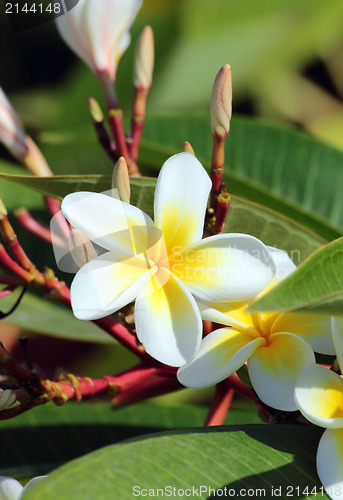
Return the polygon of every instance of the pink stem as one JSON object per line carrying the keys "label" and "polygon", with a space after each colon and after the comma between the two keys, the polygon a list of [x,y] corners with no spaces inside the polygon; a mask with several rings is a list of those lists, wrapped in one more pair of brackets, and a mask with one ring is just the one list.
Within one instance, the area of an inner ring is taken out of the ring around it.
{"label": "pink stem", "polygon": [[231,404],[235,391],[232,387],[228,387],[224,382],[220,382],[216,387],[213,399],[211,403],[210,409],[207,417],[205,422],[205,426],[210,426],[223,425]]}
{"label": "pink stem", "polygon": [[[22,208],[15,211],[15,216],[19,223],[27,230],[32,234],[45,241],[50,244],[52,244],[52,239],[50,230],[44,226],[34,219],[27,209]],[[62,239],[59,241],[58,237],[54,238],[54,243],[57,244],[64,248],[64,244]]]}
{"label": "pink stem", "polygon": [[166,376],[162,376],[157,378],[143,382],[118,394],[112,401],[112,406],[116,409],[154,397],[176,391],[185,388],[178,381],[177,379]]}

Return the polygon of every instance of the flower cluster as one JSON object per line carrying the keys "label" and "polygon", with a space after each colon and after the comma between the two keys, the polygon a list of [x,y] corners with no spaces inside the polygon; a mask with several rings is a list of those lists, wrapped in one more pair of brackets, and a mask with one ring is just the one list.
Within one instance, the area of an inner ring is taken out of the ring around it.
{"label": "flower cluster", "polygon": [[[339,365],[343,368],[343,336],[338,319],[308,313],[274,312],[251,312],[250,307],[258,298],[296,270],[296,266],[284,251],[266,245],[254,236],[222,232],[231,200],[223,183],[224,145],[229,132],[232,108],[231,68],[227,64],[220,70],[214,84],[211,100],[211,127],[213,139],[213,151],[210,177],[195,156],[190,145],[185,143],[183,152],[170,157],[162,167],[156,183],[153,218],[130,203],[130,186],[128,174],[140,175],[136,162],[144,121],[147,94],[151,86],[154,60],[153,33],[150,27],[144,28],[137,47],[134,74],[135,93],[131,134],[125,134],[114,85],[119,59],[130,43],[129,30],[143,0],[104,0],[101,10],[97,0],[80,0],[71,11],[55,20],[64,42],[93,70],[103,87],[112,137],[108,137],[101,109],[94,99],[90,99],[90,111],[100,144],[116,165],[112,180],[118,194],[117,198],[110,193],[76,192],[65,196],[61,206],[65,226],[61,225],[61,212],[54,210],[57,224],[68,240],[67,247],[78,269],[68,292],[62,297],[77,318],[96,322],[107,327],[106,319],[131,305],[133,335],[125,338],[126,345],[134,352],[143,352],[152,363],[138,381],[153,378],[160,372],[173,376],[176,384],[196,389],[220,384],[245,365],[255,396],[265,406],[288,412],[299,410],[312,423],[327,428],[320,441],[317,456],[318,474],[328,494],[335,500],[343,498],[343,380],[338,374],[316,364],[315,353],[337,356]],[[51,176],[52,172],[34,143],[27,135],[20,120],[0,88],[0,139],[15,157],[37,175]],[[20,265],[3,257],[2,265],[21,277],[8,280],[6,293],[11,293],[17,286],[35,282],[46,291],[62,289],[57,279],[46,274],[32,275],[37,271],[18,245],[11,247]],[[61,385],[40,380],[35,392],[46,391],[56,397],[70,399],[76,395],[74,376],[72,390],[65,380]],[[24,488],[14,480],[0,476],[0,497],[16,500],[40,478],[36,478]],[[26,401],[19,401],[14,391],[0,389],[0,411],[10,411]],[[99,392],[110,386],[122,389],[128,383],[123,376],[98,380]],[[1,205],[0,224],[7,243],[15,241],[4,210]],[[96,394],[96,384],[80,377],[77,382],[87,396]],[[111,331],[122,325],[112,318]],[[215,224],[209,223],[209,213],[215,218]],[[30,381],[21,372],[20,380]],[[204,323],[211,325],[204,333]]]}

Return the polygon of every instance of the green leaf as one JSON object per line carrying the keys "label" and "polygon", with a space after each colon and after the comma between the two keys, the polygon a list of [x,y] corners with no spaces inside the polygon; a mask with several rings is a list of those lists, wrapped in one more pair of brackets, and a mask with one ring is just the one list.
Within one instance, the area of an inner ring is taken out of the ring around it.
{"label": "green leaf", "polygon": [[[234,493],[230,496],[237,496],[242,489],[256,492],[255,497],[273,498],[273,489],[281,488],[282,498],[291,493],[298,498],[309,499],[316,498],[315,492],[319,493],[320,484],[317,479],[315,461],[316,447],[320,431],[315,429],[285,425],[281,426],[249,425],[228,427],[202,428],[151,435],[142,439],[106,447],[65,465],[51,474],[48,479],[40,483],[28,493],[27,500],[52,500],[56,498],[56,490],[64,500],[79,498],[111,500],[115,497],[123,500],[132,498],[133,493],[147,489],[147,494],[154,488],[156,496],[157,488],[175,487],[175,496],[183,496],[177,491],[196,488],[199,498],[206,499],[214,496],[214,490],[226,488]],[[296,494],[298,487],[301,495]],[[321,498],[329,498],[325,494]]]}
{"label": "green leaf", "polygon": [[[150,432],[196,425],[202,425],[206,417],[207,408],[193,405],[162,406],[149,403],[142,403],[112,412],[109,403],[81,403],[69,403],[60,408],[50,404],[36,408],[9,421],[0,421],[0,438],[2,445],[2,453],[0,457],[0,475],[21,477],[37,475],[46,473],[68,461],[110,443],[114,443]],[[241,410],[232,408],[229,413],[226,422],[232,424],[237,424],[241,422],[260,422],[255,408],[248,410]]]}
{"label": "green leaf", "polygon": [[[257,120],[239,117],[234,117],[226,145],[225,180],[229,192],[276,210],[331,241],[343,234],[343,206],[341,202],[341,196],[343,152],[325,144],[305,134],[283,127],[267,124]],[[212,149],[212,140],[209,123],[209,115],[175,115],[173,116],[157,116],[148,118],[140,155],[140,162],[147,167],[151,167],[156,171],[167,157],[179,151],[184,141],[189,141],[193,147],[196,155],[206,168],[209,168]]]}
{"label": "green leaf", "polygon": [[[0,178],[9,182],[24,186],[45,195],[53,197],[62,200],[67,194],[78,191],[102,192],[112,189],[112,175],[59,175],[52,177],[43,177],[15,175],[0,173]],[[147,210],[151,212],[155,187],[156,183],[156,179],[145,177],[131,178],[130,182],[132,189],[132,196],[131,203],[142,209],[148,205],[150,206]]]}
{"label": "green leaf", "polygon": [[241,233],[249,234],[262,240],[266,245],[273,246],[286,251],[294,263],[298,265],[310,254],[322,245],[326,241],[306,228],[296,223],[290,219],[267,208],[232,195],[232,200],[227,219],[225,225],[224,232]]}
{"label": "green leaf", "polygon": [[[9,212],[16,208],[19,206],[24,206],[29,209],[34,209],[42,207],[43,203],[42,202],[41,196],[24,185],[19,187],[3,180],[0,180],[0,197]],[[24,177],[26,173],[25,169],[5,161],[0,161],[0,172],[6,174],[22,176]]]}
{"label": "green leaf", "polygon": [[[20,327],[26,331],[77,341],[103,343],[114,343],[113,339],[99,328],[90,322],[78,320],[73,314],[72,311],[61,305],[39,297],[27,291],[20,304],[16,309],[6,320],[7,323]],[[1,299],[1,311],[8,312],[15,301],[12,295]]]}
{"label": "green leaf", "polygon": [[[233,195],[228,219],[225,226],[225,232],[238,232],[251,234],[263,240],[265,244],[278,247],[290,253],[291,257],[297,265],[314,250],[327,241],[309,230],[284,216],[273,211]],[[50,178],[25,177],[4,175],[0,174],[0,176],[15,183],[24,184],[42,193],[62,199],[68,193],[82,190],[93,191],[105,191],[111,188],[111,176],[102,175],[80,176],[56,176]],[[131,187],[131,203],[153,216],[153,202],[156,179],[144,177],[130,179]]]}
{"label": "green leaf", "polygon": [[[339,237],[343,232],[343,209],[340,200],[340,176],[343,152],[303,133],[282,127],[264,123],[255,119],[244,118],[235,116],[232,121],[231,129],[226,146],[226,158],[225,179],[229,192],[278,211],[329,240]],[[184,141],[188,140],[194,148],[197,157],[201,160],[205,167],[209,169],[212,150],[212,140],[209,123],[209,116],[202,114],[187,115],[151,116],[147,118],[140,154],[140,164],[144,173],[156,175],[157,171],[168,157],[180,151]],[[59,132],[44,135],[44,139],[48,141],[47,150],[53,160],[57,153],[60,155],[56,172],[80,173],[85,174],[104,173],[110,168],[88,160],[93,153],[84,146],[95,146],[96,139],[92,129],[82,129],[81,131]],[[72,144],[83,144],[77,156],[82,158],[78,165],[72,160]]]}
{"label": "green leaf", "polygon": [[316,251],[290,276],[252,306],[250,310],[260,310],[267,311],[276,310],[299,311],[312,311],[336,315],[343,315],[343,237]]}

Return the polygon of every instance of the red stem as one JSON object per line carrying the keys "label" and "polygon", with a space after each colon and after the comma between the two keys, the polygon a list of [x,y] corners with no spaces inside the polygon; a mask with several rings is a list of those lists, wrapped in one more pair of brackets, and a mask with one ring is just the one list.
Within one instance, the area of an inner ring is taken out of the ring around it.
{"label": "red stem", "polygon": [[8,219],[7,216],[3,215],[0,224],[0,230],[8,248],[13,256],[17,261],[21,267],[30,272],[34,266],[28,257],[20,244],[11,224]]}
{"label": "red stem", "polygon": [[222,183],[224,170],[225,153],[224,152],[225,141],[226,137],[223,138],[215,134],[213,137],[213,148],[211,166],[211,175],[212,185],[211,194],[210,207],[216,209],[217,205],[217,198],[220,187]]}
{"label": "red stem", "polygon": [[[23,208],[16,210],[14,214],[19,223],[27,230],[32,234],[45,241],[50,244],[52,244],[52,239],[50,230],[44,226],[34,219],[27,209]],[[54,244],[59,244],[62,248],[64,245],[62,238],[59,243],[59,240],[57,236],[54,239]]]}
{"label": "red stem", "polygon": [[63,215],[61,211],[60,202],[53,198],[46,196],[45,195],[44,200],[47,209],[50,215],[55,218],[56,223],[61,233],[62,237],[69,239],[70,226],[68,222]]}
{"label": "red stem", "polygon": [[26,282],[30,282],[34,280],[34,275],[21,267],[13,260],[10,257],[7,253],[3,245],[1,243],[0,246],[0,265],[11,272],[12,272],[21,278]]}
{"label": "red stem", "polygon": [[123,115],[121,109],[111,109],[108,115],[108,119],[114,142],[115,142],[118,153],[118,155],[124,157],[128,165],[131,163],[131,158],[128,149],[124,132],[123,123]]}
{"label": "red stem", "polygon": [[134,162],[136,162],[137,161],[140,143],[141,138],[144,128],[145,124],[144,119],[137,119],[137,118],[132,121],[132,131],[131,138],[132,142],[130,144],[130,153]]}
{"label": "red stem", "polygon": [[225,192],[221,192],[218,197],[217,202],[215,229],[216,233],[220,233],[223,231],[228,211],[230,207],[231,199],[230,195],[229,194]]}
{"label": "red stem", "polygon": [[80,401],[85,398],[106,393],[107,392],[114,394],[126,390],[151,378],[159,374],[159,368],[147,366],[140,364],[121,373],[115,376],[105,376],[99,379],[93,379],[86,377],[82,377],[69,374],[65,375],[65,380],[57,381],[46,380],[42,382],[44,390],[48,394],[48,398],[58,404],[73,399]]}
{"label": "red stem", "polygon": [[119,158],[119,156],[115,148],[111,146],[111,142],[103,122],[100,122],[93,120],[93,124],[98,140],[99,143],[106,153],[111,161],[111,162],[116,163]]}
{"label": "red stem", "polygon": [[13,286],[13,287],[22,286],[26,285],[26,281],[16,276],[14,276],[0,275],[0,283],[3,284]]}
{"label": "red stem", "polygon": [[146,106],[146,102],[149,90],[140,88],[135,88],[135,94],[134,103],[132,117],[132,122],[131,126],[132,130],[131,135],[131,142],[129,146],[130,152],[133,162],[136,162],[138,155],[140,142],[142,134],[145,124]]}
{"label": "red stem", "polygon": [[112,401],[112,406],[116,409],[154,397],[176,391],[185,388],[178,381],[176,378],[172,378],[168,376],[162,376],[155,379],[144,382],[126,390],[117,395]]}
{"label": "red stem", "polygon": [[257,397],[254,391],[248,388],[240,379],[237,374],[238,373],[234,373],[224,381],[229,387],[234,389],[235,391],[244,396],[254,401],[255,402],[257,402]]}
{"label": "red stem", "polygon": [[205,422],[205,426],[210,426],[223,425],[227,414],[231,404],[235,391],[232,387],[228,387],[226,383],[220,382],[216,387],[213,399],[212,400],[209,412]]}
{"label": "red stem", "polygon": [[12,355],[6,351],[3,347],[0,346],[0,365],[11,375],[15,377],[18,381],[22,381],[26,382],[31,381],[32,377],[32,373],[28,370],[23,367],[13,359]]}
{"label": "red stem", "polygon": [[130,334],[128,330],[120,323],[110,316],[93,321],[95,324],[105,331],[114,338],[125,347],[140,358],[146,357],[147,355],[143,347],[138,347],[134,336]]}

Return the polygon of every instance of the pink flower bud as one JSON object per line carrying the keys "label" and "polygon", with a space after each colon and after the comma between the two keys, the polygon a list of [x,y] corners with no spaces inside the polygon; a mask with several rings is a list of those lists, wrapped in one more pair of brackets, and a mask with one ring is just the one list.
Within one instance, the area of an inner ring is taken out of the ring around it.
{"label": "pink flower bud", "polygon": [[134,69],[134,84],[135,88],[140,89],[149,90],[152,83],[152,77],[154,65],[154,37],[152,28],[150,26],[146,26],[143,30],[137,44]]}
{"label": "pink flower bud", "polygon": [[106,74],[114,81],[118,62],[122,54],[127,48],[130,42],[129,28],[142,4],[142,0],[79,0],[78,4],[68,12],[56,19],[57,28],[67,45],[92,69],[95,74]]}
{"label": "pink flower bud", "polygon": [[226,63],[219,71],[217,75],[213,86],[211,98],[211,124],[212,134],[220,137],[225,138],[229,131],[232,112],[232,92],[231,71],[231,67]]}

